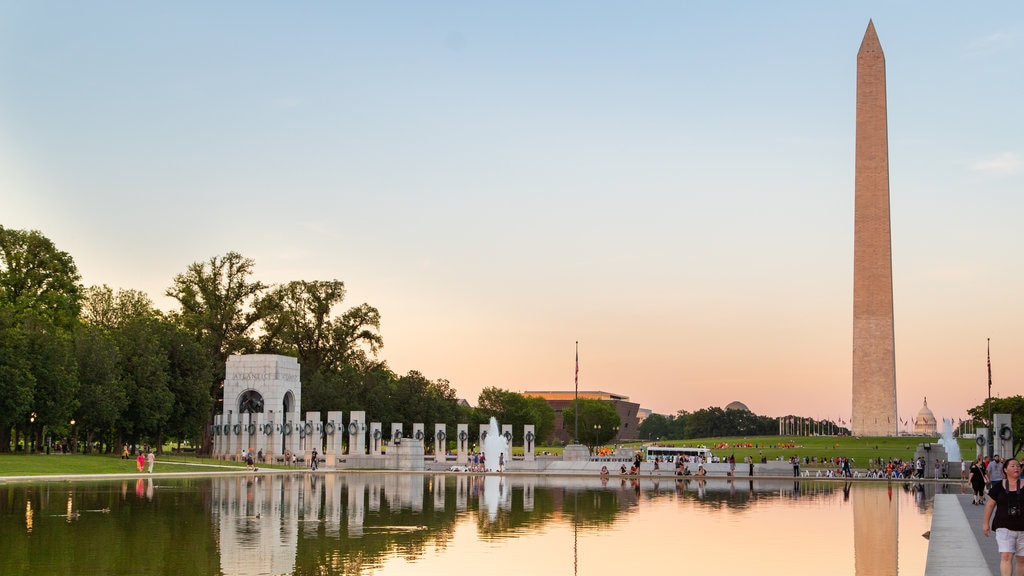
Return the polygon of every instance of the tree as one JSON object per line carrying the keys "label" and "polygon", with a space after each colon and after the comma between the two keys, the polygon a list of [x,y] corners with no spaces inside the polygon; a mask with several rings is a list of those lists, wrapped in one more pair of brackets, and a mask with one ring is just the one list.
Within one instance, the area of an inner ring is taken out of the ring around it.
{"label": "tree", "polygon": [[[579,399],[579,429],[582,443],[587,443],[593,438],[595,447],[604,444],[615,437],[621,424],[621,420],[612,403],[608,401],[591,399]],[[575,427],[576,408],[573,404],[562,410],[563,423],[568,430],[571,422]]]}
{"label": "tree", "polygon": [[[1019,454],[1024,444],[1024,397],[1017,395],[1006,398],[995,398],[987,399],[982,404],[968,410],[968,414],[972,416],[976,423],[981,426],[988,425],[991,431],[990,414],[1011,414],[1013,441],[1013,457]],[[999,434],[999,430],[994,430],[994,434]],[[1000,454],[1005,458],[1011,456]]]}
{"label": "tree", "polygon": [[10,451],[10,433],[13,426],[21,424],[25,414],[30,414],[35,386],[35,380],[28,357],[28,346],[25,333],[15,318],[13,307],[0,301],[0,452]]}
{"label": "tree", "polygon": [[365,303],[348,310],[339,316],[332,316],[333,311],[344,301],[345,291],[343,281],[294,281],[274,288],[263,301],[265,335],[258,344],[260,351],[266,353],[295,354],[302,368],[303,385],[316,380],[323,381],[329,379],[323,376],[313,377],[323,370],[340,370],[344,365],[364,366],[374,359],[384,342],[379,334],[380,316],[377,310]]}
{"label": "tree", "polygon": [[78,271],[70,255],[57,249],[50,240],[37,231],[10,230],[0,226],[0,375],[0,396],[5,396],[4,405],[13,411],[0,415],[0,451],[9,451],[12,425],[39,435],[45,427],[51,427],[56,431],[67,431],[70,415],[77,403],[77,386],[71,333],[78,321],[81,296]]}
{"label": "tree", "polygon": [[683,427],[685,423],[684,416],[685,412],[677,416],[667,416],[659,414],[652,414],[646,418],[640,424],[638,432],[641,439],[648,440],[667,439],[672,440],[676,440],[684,438],[684,431]]}
{"label": "tree", "polygon": [[514,392],[494,387],[485,387],[481,392],[478,398],[475,421],[469,422],[473,424],[486,423],[492,416],[496,418],[500,424],[509,424],[516,428],[520,428],[526,425],[534,425],[536,438],[549,439],[554,430],[555,412],[544,399],[537,397],[530,397]]}
{"label": "tree", "polygon": [[[225,364],[228,356],[254,349],[251,333],[254,327],[267,313],[263,295],[266,287],[262,282],[250,280],[255,262],[233,251],[221,257],[214,256],[204,263],[197,262],[190,265],[185,272],[176,276],[166,294],[180,303],[180,311],[171,318],[192,334],[200,344],[213,370],[212,376],[208,384],[212,401],[208,422],[222,403],[222,384],[225,373]],[[204,444],[208,446],[207,438],[208,430],[204,425]]]}
{"label": "tree", "polygon": [[29,312],[58,329],[70,331],[77,322],[82,294],[79,274],[71,256],[65,252],[58,250],[52,242],[37,231],[25,231],[6,229],[0,225],[0,302],[10,306],[18,319]]}
{"label": "tree", "polygon": [[192,263],[184,273],[175,276],[172,286],[166,291],[166,295],[177,300],[181,308],[178,318],[182,326],[197,336],[205,349],[222,363],[232,354],[244,352],[253,348],[251,332],[255,324],[265,316],[262,299],[266,287],[262,282],[250,280],[255,262],[232,251],[221,257],[212,257],[205,263]]}
{"label": "tree", "polygon": [[105,329],[99,326],[83,323],[75,332],[75,349],[79,387],[79,405],[75,416],[78,428],[85,437],[87,448],[98,437],[109,446],[114,442],[114,432],[123,410],[126,400],[124,383],[120,376],[118,367],[119,355],[114,337]]}

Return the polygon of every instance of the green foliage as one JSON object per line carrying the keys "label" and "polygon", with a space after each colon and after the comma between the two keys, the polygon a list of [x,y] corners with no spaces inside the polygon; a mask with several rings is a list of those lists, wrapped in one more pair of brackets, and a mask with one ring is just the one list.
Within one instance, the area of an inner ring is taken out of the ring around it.
{"label": "green foliage", "polygon": [[[968,413],[979,427],[987,426],[991,429],[989,414],[1010,414],[1013,433],[1013,456],[1016,457],[1024,446],[1024,397],[1017,395],[1006,398],[996,398],[986,399],[984,403],[968,410]],[[1005,458],[1010,455],[1000,455]],[[996,435],[1000,431],[993,431]]]}
{"label": "green foliage", "polygon": [[[587,444],[591,442],[598,446],[606,443],[615,437],[621,424],[621,420],[612,402],[603,400],[585,399],[579,399],[579,442]],[[567,430],[575,431],[576,419],[576,408],[573,404],[562,410],[563,424]]]}
{"label": "green foliage", "polygon": [[667,416],[659,414],[652,414],[646,418],[641,423],[638,430],[639,438],[646,440],[671,439],[674,440],[685,438],[684,429],[686,418],[685,412],[680,414]]}
{"label": "green foliage", "polygon": [[554,411],[546,401],[540,398],[525,396],[521,394],[493,387],[485,387],[479,395],[476,413],[471,420],[471,437],[474,430],[478,430],[477,424],[487,423],[492,416],[496,418],[501,425],[508,424],[516,428],[520,428],[525,425],[535,425],[536,429],[535,435],[539,438],[548,438],[553,431],[555,415]]}
{"label": "green foliage", "polygon": [[66,429],[72,413],[77,404],[77,381],[71,333],[78,321],[82,294],[77,269],[70,255],[57,249],[52,242],[37,231],[10,230],[0,226],[0,394],[2,407],[6,409],[0,416],[0,451],[9,451],[12,426],[36,436],[46,426]]}

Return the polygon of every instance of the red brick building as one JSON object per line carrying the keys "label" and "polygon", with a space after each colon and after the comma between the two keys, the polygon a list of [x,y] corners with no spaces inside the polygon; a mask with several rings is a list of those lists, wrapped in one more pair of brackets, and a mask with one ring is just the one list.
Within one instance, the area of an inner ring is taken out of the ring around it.
{"label": "red brick building", "polygon": [[[638,439],[639,413],[640,405],[629,401],[628,396],[600,391],[579,391],[577,396],[581,399],[598,400],[611,402],[620,418],[620,424],[618,432],[611,442],[615,442]],[[562,413],[564,409],[571,406],[575,399],[577,393],[573,391],[524,391],[522,395],[544,398],[555,411],[555,418],[553,438],[566,443],[571,442],[573,435],[573,423],[563,423]],[[585,431],[579,433],[584,436]]]}

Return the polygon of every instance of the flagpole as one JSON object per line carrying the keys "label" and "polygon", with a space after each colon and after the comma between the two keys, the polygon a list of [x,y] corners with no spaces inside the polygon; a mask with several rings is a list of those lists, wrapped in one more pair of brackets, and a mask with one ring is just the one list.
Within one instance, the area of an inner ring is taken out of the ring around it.
{"label": "flagpole", "polygon": [[575,387],[574,410],[575,420],[574,443],[579,444],[578,422],[579,420],[578,389],[579,360],[578,347],[578,341],[575,342],[575,374],[574,379]]}
{"label": "flagpole", "polygon": [[993,444],[995,439],[995,434],[993,420],[993,410],[991,400],[992,377],[990,347],[990,338],[987,338],[987,359],[988,381],[988,397],[989,419],[989,432],[986,439],[988,447],[987,453],[990,459],[993,457],[994,452],[994,448]]}

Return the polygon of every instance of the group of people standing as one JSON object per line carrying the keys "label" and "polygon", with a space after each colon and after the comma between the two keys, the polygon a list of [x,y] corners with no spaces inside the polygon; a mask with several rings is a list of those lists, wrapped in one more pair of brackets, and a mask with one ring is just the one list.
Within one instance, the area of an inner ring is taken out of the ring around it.
{"label": "group of people standing", "polygon": [[[147,451],[139,450],[136,459],[137,469],[140,473],[144,471],[148,464],[148,473],[152,473],[155,465],[155,452],[152,448]],[[124,444],[122,454],[122,459],[129,459],[129,448],[127,444]]]}

